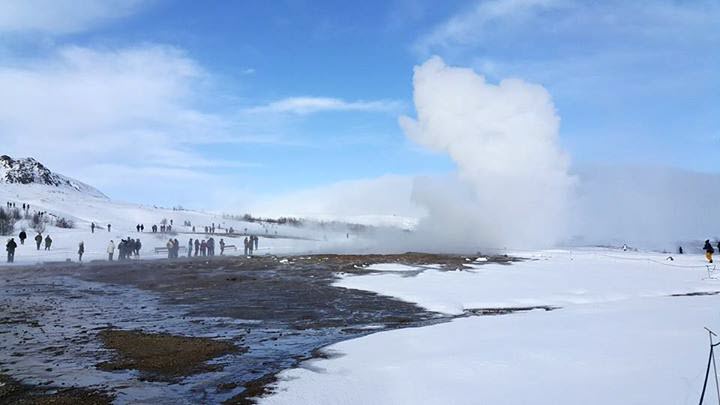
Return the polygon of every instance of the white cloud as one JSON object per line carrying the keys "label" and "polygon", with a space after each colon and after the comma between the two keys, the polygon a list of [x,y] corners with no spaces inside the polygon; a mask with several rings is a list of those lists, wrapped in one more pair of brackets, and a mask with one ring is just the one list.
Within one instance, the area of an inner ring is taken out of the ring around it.
{"label": "white cloud", "polygon": [[51,34],[64,34],[83,31],[109,20],[125,17],[135,12],[142,6],[146,5],[148,1],[134,0],[3,0],[0,4],[0,32],[35,32]]}
{"label": "white cloud", "polygon": [[[126,173],[128,181],[125,188],[104,189],[108,195],[120,195],[133,189],[135,195],[150,194],[177,196],[165,191],[179,174],[191,172],[207,180],[214,178],[221,184],[230,182],[209,174],[208,169],[250,167],[253,163],[209,158],[198,152],[197,145],[233,140],[232,129],[235,124],[232,117],[207,113],[197,106],[213,95],[203,86],[208,76],[196,62],[176,48],[150,45],[115,50],[101,50],[77,47],[64,47],[46,59],[16,60],[0,67],[0,135],[4,153],[16,156],[33,156],[57,170],[103,188],[109,170],[99,171],[91,168],[111,167],[113,173]],[[209,183],[198,180],[194,184],[201,188]]]}
{"label": "white cloud", "polygon": [[272,102],[266,105],[252,108],[247,111],[252,112],[268,112],[281,113],[304,114],[332,111],[355,111],[378,112],[390,112],[397,111],[400,106],[400,102],[386,100],[372,101],[346,101],[338,98],[322,97],[291,97]]}

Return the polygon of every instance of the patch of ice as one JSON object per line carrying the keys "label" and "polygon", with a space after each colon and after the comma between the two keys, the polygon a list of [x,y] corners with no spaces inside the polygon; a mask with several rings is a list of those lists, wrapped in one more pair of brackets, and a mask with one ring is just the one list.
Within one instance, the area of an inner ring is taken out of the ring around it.
{"label": "patch of ice", "polygon": [[396,263],[381,263],[377,264],[373,264],[366,267],[364,269],[376,271],[391,272],[398,272],[419,271],[423,268]]}

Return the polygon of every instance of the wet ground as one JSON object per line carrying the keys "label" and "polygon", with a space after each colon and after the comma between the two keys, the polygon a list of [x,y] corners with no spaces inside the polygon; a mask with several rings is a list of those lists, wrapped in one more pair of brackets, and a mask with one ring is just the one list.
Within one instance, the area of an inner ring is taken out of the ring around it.
{"label": "wet ground", "polygon": [[[0,268],[0,403],[14,403],[51,396],[73,395],[100,403],[112,401],[116,403],[248,403],[252,397],[263,394],[276,373],[319,354],[318,349],[329,344],[388,329],[419,326],[451,319],[407,303],[363,291],[332,287],[337,274],[350,272],[365,273],[367,264],[394,262],[418,266],[436,265],[448,271],[460,269],[474,258],[446,255],[405,254],[401,255],[325,255],[288,257],[222,258],[170,261],[106,262]],[[494,257],[487,262],[511,262],[509,257]],[[2,387],[16,387],[10,394],[4,393]]]}

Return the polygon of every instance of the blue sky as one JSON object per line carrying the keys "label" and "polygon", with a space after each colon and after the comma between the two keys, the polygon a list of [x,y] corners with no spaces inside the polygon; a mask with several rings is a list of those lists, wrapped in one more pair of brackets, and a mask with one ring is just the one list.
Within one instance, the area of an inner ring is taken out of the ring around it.
{"label": "blue sky", "polygon": [[413,67],[438,54],[449,65],[470,67],[493,82],[512,76],[542,85],[550,92],[561,119],[560,140],[574,164],[630,164],[674,167],[720,173],[720,3],[716,1],[593,2],[557,0],[428,1],[420,0],[347,2],[327,1],[175,1],[9,0],[0,6],[0,86],[11,89],[0,97],[0,137],[8,154],[37,157],[56,170],[89,182],[117,199],[167,205],[214,206],[221,200],[252,200],[355,179],[441,174],[455,170],[448,157],[424,150],[407,139],[398,124],[400,114],[414,115],[412,77]]}

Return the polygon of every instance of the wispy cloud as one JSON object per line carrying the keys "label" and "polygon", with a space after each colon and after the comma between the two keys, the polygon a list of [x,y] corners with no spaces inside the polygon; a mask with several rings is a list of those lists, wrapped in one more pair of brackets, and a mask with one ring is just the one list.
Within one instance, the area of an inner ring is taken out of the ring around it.
{"label": "wispy cloud", "polygon": [[635,39],[649,39],[681,41],[689,34],[704,42],[718,39],[720,32],[716,29],[720,21],[720,2],[708,0],[681,2],[663,0],[644,2],[628,2],[617,0],[598,2],[587,2],[572,0],[488,0],[475,2],[473,6],[462,10],[420,37],[414,44],[414,49],[422,54],[438,52],[455,48],[494,47],[505,45],[511,50],[534,48],[551,40],[555,48],[561,47],[579,50],[585,50],[603,41],[611,42],[616,46],[622,46]]}
{"label": "wispy cloud", "polygon": [[35,32],[49,34],[64,34],[84,31],[107,21],[128,16],[136,12],[142,7],[152,2],[139,0],[5,0],[0,3],[0,32]]}
{"label": "wispy cloud", "polygon": [[363,101],[348,101],[337,98],[323,97],[289,97],[264,105],[251,108],[246,111],[256,113],[270,112],[275,113],[308,114],[321,112],[338,111],[390,112],[396,112],[401,106],[400,102],[389,100]]}
{"label": "wispy cloud", "polygon": [[416,50],[426,53],[437,47],[444,47],[452,45],[473,43],[482,41],[482,33],[495,22],[505,23],[509,20],[517,20],[526,18],[535,11],[545,8],[567,6],[567,1],[563,0],[491,0],[487,1],[476,1],[474,6],[459,13],[433,29],[433,30],[419,39],[415,44]]}

